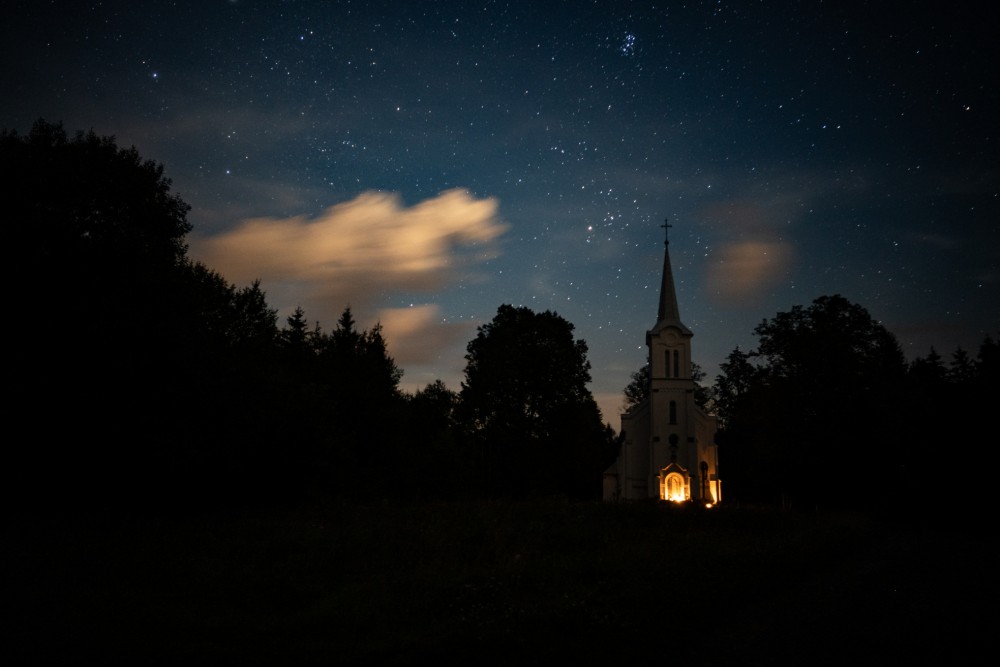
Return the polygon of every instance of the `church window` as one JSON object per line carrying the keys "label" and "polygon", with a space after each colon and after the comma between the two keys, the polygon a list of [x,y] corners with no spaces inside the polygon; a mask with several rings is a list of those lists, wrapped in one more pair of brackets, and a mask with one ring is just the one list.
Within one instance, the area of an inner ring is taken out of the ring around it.
{"label": "church window", "polygon": [[681,376],[679,357],[679,351],[674,349],[673,354],[673,370],[674,368],[673,377],[680,378]]}
{"label": "church window", "polygon": [[677,405],[676,401],[670,401],[669,406],[669,423],[674,426],[677,422]]}

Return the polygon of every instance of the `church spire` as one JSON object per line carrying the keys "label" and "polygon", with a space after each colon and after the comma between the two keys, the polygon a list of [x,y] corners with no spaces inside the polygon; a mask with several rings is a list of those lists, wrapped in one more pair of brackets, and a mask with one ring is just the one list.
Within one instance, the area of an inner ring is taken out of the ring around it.
{"label": "church spire", "polygon": [[669,254],[669,230],[672,226],[666,218],[664,224],[660,226],[665,229],[665,243],[663,269],[658,312],[657,321],[657,326],[669,322],[680,323],[679,311]]}

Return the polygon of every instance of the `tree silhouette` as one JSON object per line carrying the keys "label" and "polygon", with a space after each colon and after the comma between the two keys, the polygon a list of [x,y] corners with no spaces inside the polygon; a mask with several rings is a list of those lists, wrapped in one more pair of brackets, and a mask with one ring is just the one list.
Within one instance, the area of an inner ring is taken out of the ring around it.
{"label": "tree silhouette", "polygon": [[715,391],[724,425],[720,438],[720,459],[725,462],[728,480],[748,499],[776,499],[782,495],[805,504],[850,505],[869,503],[892,495],[891,485],[899,473],[897,456],[905,361],[895,337],[861,307],[837,295],[817,298],[808,308],[797,306],[761,323],[755,330],[760,346],[746,355],[737,349],[730,356],[715,384]]}
{"label": "tree silhouette", "polygon": [[60,125],[39,120],[25,137],[7,129],[0,136],[0,186],[12,220],[15,245],[25,256],[28,275],[15,295],[15,308],[44,314],[47,325],[15,331],[16,345],[33,359],[33,366],[13,378],[19,389],[15,410],[48,416],[36,436],[47,446],[22,448],[15,463],[27,490],[20,498],[65,509],[92,505],[138,507],[196,502],[207,494],[225,496],[237,485],[247,486],[266,464],[272,473],[281,469],[268,440],[281,421],[271,408],[275,315],[258,283],[238,289],[214,271],[186,258],[187,204],[171,191],[161,165],[141,159],[135,148],[119,148],[113,138],[80,132],[70,139]]}
{"label": "tree silhouette", "polygon": [[310,358],[312,354],[312,346],[310,345],[308,323],[305,317],[305,313],[301,306],[297,306],[293,314],[286,318],[286,325],[279,335],[279,345],[286,353],[290,359],[298,361]]}
{"label": "tree silhouette", "polygon": [[459,435],[457,416],[459,397],[457,393],[447,388],[440,379],[413,393],[407,402],[408,414],[406,447],[402,450],[399,463],[412,473],[409,485],[412,495],[423,498],[448,499],[463,498],[476,495],[474,484],[474,459],[471,451],[463,447]]}
{"label": "tree silhouette", "polygon": [[491,493],[524,494],[550,493],[599,494],[600,473],[609,462],[608,450],[613,449],[608,432],[602,424],[600,413],[587,386],[590,376],[586,342],[573,339],[573,325],[553,312],[535,313],[527,308],[501,305],[492,321],[478,328],[477,336],[467,346],[465,377],[461,392],[460,416],[468,434],[478,451],[484,488]]}
{"label": "tree silhouette", "polygon": [[[637,406],[649,397],[650,387],[650,365],[646,363],[636,371],[632,373],[629,384],[624,388],[624,409],[628,411]],[[705,379],[705,373],[697,363],[691,362],[691,377],[695,385],[694,394],[695,403],[703,409],[707,409],[712,399],[711,391],[700,383]]]}
{"label": "tree silhouette", "polygon": [[639,405],[648,398],[650,389],[650,365],[647,363],[631,374],[629,383],[624,389],[624,408],[626,412]]}
{"label": "tree silhouette", "polygon": [[[328,484],[338,487],[340,493],[384,496],[391,493],[391,485],[384,476],[385,466],[391,465],[402,445],[400,432],[404,423],[403,397],[398,387],[403,373],[389,354],[379,323],[367,330],[357,328],[350,306],[346,307],[332,332],[327,334],[316,331],[313,335],[317,353],[312,380],[325,394],[327,403],[325,419],[328,424],[328,439],[320,468],[326,470]],[[374,485],[370,480],[381,480]]]}
{"label": "tree silhouette", "polygon": [[990,414],[1000,398],[1000,367],[997,363],[997,345],[988,334],[974,359],[960,347],[955,350],[947,366],[933,345],[925,357],[916,357],[909,365],[904,396],[904,421],[900,433],[901,446],[897,449],[901,468],[900,480],[907,498],[933,501],[935,508],[952,509],[961,506],[964,513],[973,512],[991,503],[989,486],[974,480],[974,475],[955,487],[930,483],[935,476],[955,469],[956,464],[964,470],[975,470],[979,477],[991,475],[992,468],[985,444],[995,430],[983,424],[982,416]]}
{"label": "tree silhouette", "polygon": [[960,347],[953,353],[948,373],[950,379],[954,382],[961,384],[970,382],[975,378],[976,370],[974,361],[965,350]]}

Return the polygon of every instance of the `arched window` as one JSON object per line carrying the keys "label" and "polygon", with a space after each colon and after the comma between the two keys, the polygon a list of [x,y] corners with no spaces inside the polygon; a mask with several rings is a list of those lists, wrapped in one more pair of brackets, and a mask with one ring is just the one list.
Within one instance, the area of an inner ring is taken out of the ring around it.
{"label": "arched window", "polygon": [[675,349],[673,352],[673,366],[674,370],[673,377],[679,378],[681,377],[681,373],[679,357],[679,351]]}
{"label": "arched window", "polygon": [[674,426],[677,422],[677,405],[676,401],[671,400],[669,404],[669,423]]}
{"label": "arched window", "polygon": [[683,477],[679,474],[674,472],[667,475],[664,485],[664,499],[679,502],[686,500],[685,495],[685,483]]}

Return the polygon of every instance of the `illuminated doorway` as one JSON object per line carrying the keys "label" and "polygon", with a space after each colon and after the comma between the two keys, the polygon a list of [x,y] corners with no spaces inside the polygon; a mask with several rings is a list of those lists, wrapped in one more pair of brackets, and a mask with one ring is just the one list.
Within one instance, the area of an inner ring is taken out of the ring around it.
{"label": "illuminated doorway", "polygon": [[685,493],[685,481],[682,475],[676,472],[672,472],[667,475],[664,484],[664,492],[663,499],[678,502],[682,502],[686,500]]}

